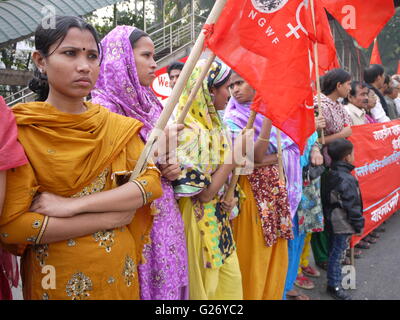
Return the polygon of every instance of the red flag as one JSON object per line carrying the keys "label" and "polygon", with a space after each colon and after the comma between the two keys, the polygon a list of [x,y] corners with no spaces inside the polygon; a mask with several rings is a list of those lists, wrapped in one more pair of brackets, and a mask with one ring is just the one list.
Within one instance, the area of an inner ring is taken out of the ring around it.
{"label": "red flag", "polygon": [[303,25],[305,10],[303,0],[297,0],[289,1],[285,0],[266,3],[262,1],[254,0],[228,0],[218,21],[215,25],[212,34],[208,40],[207,45],[214,53],[243,77],[259,94],[265,103],[255,104],[255,110],[271,119],[274,125],[290,136],[299,146],[303,150],[306,140],[315,130],[313,108],[307,108],[306,103],[311,107],[312,103],[312,97],[309,58],[309,41]]}
{"label": "red flag", "polygon": [[370,65],[374,64],[378,64],[382,65],[382,61],[380,55],[379,49],[378,42],[376,39],[374,42],[374,46],[372,52],[371,58],[370,61]]}
{"label": "red flag", "polygon": [[394,0],[320,0],[323,5],[335,18],[350,35],[364,48],[368,48],[372,42],[395,13]]}
{"label": "red flag", "polygon": [[400,61],[399,59],[398,65],[397,74],[400,75]]}
{"label": "red flag", "polygon": [[[327,14],[325,10],[319,1],[314,1],[314,5],[316,32],[314,29],[312,18],[311,5],[308,6],[306,17],[306,28],[309,34],[309,38],[313,41],[310,42],[310,48],[311,56],[314,68],[315,60],[313,47],[315,42],[317,42],[318,53],[319,75],[322,75],[331,69],[340,67],[337,57],[335,42],[331,30]],[[315,69],[314,69],[312,75],[313,80],[315,80]]]}

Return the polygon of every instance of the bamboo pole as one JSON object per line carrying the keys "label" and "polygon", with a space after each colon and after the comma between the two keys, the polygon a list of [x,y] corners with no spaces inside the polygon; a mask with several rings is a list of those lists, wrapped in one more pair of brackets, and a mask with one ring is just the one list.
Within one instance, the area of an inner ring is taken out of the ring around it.
{"label": "bamboo pole", "polygon": [[[240,176],[239,174],[235,174],[233,175],[225,195],[225,200],[230,201],[234,198],[234,191],[236,187],[236,185]],[[251,111],[245,130],[249,130],[253,128],[254,122],[257,114],[255,111],[251,110]],[[235,171],[237,169],[234,169],[234,173]]]}
{"label": "bamboo pole", "polygon": [[[139,176],[153,151],[155,143],[162,133],[177,103],[186,83],[188,80],[201,54],[205,40],[205,33],[201,31],[201,33],[196,41],[194,46],[174,87],[165,107],[162,112],[158,121],[149,136],[146,144],[139,158],[131,176],[129,180],[133,180]],[[227,0],[217,0],[205,24],[212,24],[217,21],[224,7]]]}
{"label": "bamboo pole", "polygon": [[[316,76],[317,94],[318,108],[318,112],[319,116],[322,115],[321,100],[321,89],[319,75],[319,62],[318,49],[317,40],[314,44],[314,48],[315,66],[314,65]],[[314,29],[316,33],[316,24],[315,15],[314,4],[314,0],[310,1],[312,17]],[[324,133],[323,129],[321,129],[321,143],[325,145],[325,140]]]}
{"label": "bamboo pole", "polygon": [[203,66],[202,71],[199,77],[196,81],[195,85],[192,89],[190,93],[190,95],[183,109],[181,114],[179,116],[177,122],[179,124],[183,124],[186,116],[189,111],[192,104],[199,90],[203,83],[204,78],[206,77],[211,65],[216,57],[214,53],[211,53],[207,60]]}
{"label": "bamboo pole", "polygon": [[286,183],[285,182],[283,166],[282,155],[282,151],[281,134],[281,130],[277,129],[277,138],[278,156],[278,161],[279,179],[282,185],[283,184]]}
{"label": "bamboo pole", "polygon": [[350,250],[351,254],[351,265],[354,266],[355,266],[355,256],[354,258],[355,250],[353,246]]}

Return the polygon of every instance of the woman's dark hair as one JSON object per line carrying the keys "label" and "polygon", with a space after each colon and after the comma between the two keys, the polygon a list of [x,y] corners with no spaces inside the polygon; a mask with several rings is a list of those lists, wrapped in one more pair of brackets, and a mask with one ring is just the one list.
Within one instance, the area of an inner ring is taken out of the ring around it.
{"label": "woman's dark hair", "polygon": [[[355,97],[357,95],[357,91],[361,89],[367,88],[367,84],[364,82],[356,81],[352,81],[351,84],[351,89],[349,93],[349,96]],[[345,99],[344,97],[343,104],[345,104],[345,105],[349,103],[349,100],[347,96]]]}
{"label": "woman's dark hair", "polygon": [[382,65],[374,64],[373,64],[364,69],[364,81],[369,84],[373,84],[378,76],[382,76],[384,73],[384,69]]}
{"label": "woman's dark hair", "polygon": [[134,50],[137,41],[141,38],[144,37],[149,37],[149,35],[145,32],[140,29],[136,28],[132,31],[132,32],[129,38],[132,47]]}
{"label": "woman's dark hair", "polygon": [[334,92],[337,88],[338,83],[342,84],[346,82],[351,80],[351,76],[349,73],[342,69],[336,68],[338,69],[333,69],[325,74],[322,79],[321,88],[322,93],[325,95],[329,95]]}
{"label": "woman's dark hair", "polygon": [[333,161],[338,161],[342,160],[353,151],[353,145],[350,141],[343,138],[339,138],[341,139],[336,139],[329,144],[328,145],[328,150],[327,150],[329,155]]}
{"label": "woman's dark hair", "polygon": [[[48,57],[52,55],[65,38],[70,28],[78,28],[81,30],[88,30],[93,36],[96,42],[99,53],[101,56],[101,49],[99,39],[96,31],[94,27],[81,18],[73,16],[55,16],[55,28],[44,28],[40,23],[35,32],[35,47],[44,57]],[[29,88],[38,95],[37,101],[44,101],[47,99],[49,91],[49,87],[46,75],[41,73],[37,68],[35,68],[34,77],[29,83]],[[58,46],[51,52],[49,52],[50,47],[57,42],[59,42]]]}
{"label": "woman's dark hair", "polygon": [[388,88],[384,90],[384,95],[390,95],[394,92],[394,88],[392,87],[388,87]]}
{"label": "woman's dark hair", "polygon": [[389,85],[390,85],[390,84],[392,80],[392,78],[387,74],[386,73],[384,80],[384,84]]}

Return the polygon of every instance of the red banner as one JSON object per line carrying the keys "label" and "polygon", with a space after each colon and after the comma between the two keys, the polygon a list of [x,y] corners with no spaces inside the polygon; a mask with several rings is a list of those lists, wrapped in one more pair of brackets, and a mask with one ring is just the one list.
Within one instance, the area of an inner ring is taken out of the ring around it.
{"label": "red banner", "polygon": [[353,236],[351,243],[352,247],[387,219],[395,212],[400,209],[400,203],[399,199],[400,189],[400,120],[395,120],[390,122],[364,125],[352,127],[352,134],[349,140],[354,144],[355,160],[354,164],[356,168],[353,173],[359,182],[361,192],[363,200],[365,223],[364,233],[362,237]]}

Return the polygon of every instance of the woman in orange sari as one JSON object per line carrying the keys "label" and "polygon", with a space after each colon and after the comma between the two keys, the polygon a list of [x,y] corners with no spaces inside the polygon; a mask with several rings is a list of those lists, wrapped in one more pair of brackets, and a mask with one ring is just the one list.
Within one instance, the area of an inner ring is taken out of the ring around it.
{"label": "woman in orange sari", "polygon": [[137,269],[143,247],[148,238],[151,225],[151,202],[161,195],[160,172],[151,165],[134,181],[123,184],[124,174],[133,168],[144,146],[139,134],[142,124],[138,121],[115,114],[102,107],[84,101],[97,80],[100,62],[100,50],[95,29],[78,17],[56,17],[56,29],[45,29],[41,26],[36,30],[34,60],[40,72],[40,79],[31,83],[31,87],[40,92],[41,101],[16,105],[13,109],[18,127],[19,140],[24,148],[29,160],[28,164],[7,172],[6,197],[0,223],[0,240],[13,252],[21,255],[24,299],[139,299],[139,290]]}
{"label": "woman in orange sari", "polygon": [[[239,180],[239,185],[247,197],[241,204],[238,217],[232,221],[234,236],[237,246],[237,250],[243,282],[243,295],[245,300],[281,300],[283,295],[288,264],[288,242],[293,236],[287,190],[279,181],[277,158],[276,152],[266,154],[270,144],[271,122],[260,115],[257,115],[254,126],[256,140],[254,146],[254,157],[256,162],[263,163],[262,167],[257,168],[248,176],[242,175]],[[250,106],[256,92],[241,76],[234,72],[231,78],[230,88],[232,96],[225,111],[224,120],[231,131],[233,138],[245,127],[250,114]]]}

